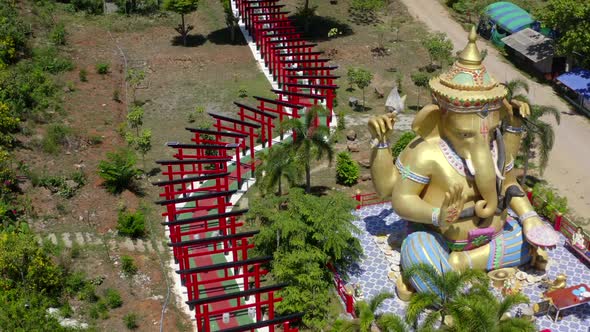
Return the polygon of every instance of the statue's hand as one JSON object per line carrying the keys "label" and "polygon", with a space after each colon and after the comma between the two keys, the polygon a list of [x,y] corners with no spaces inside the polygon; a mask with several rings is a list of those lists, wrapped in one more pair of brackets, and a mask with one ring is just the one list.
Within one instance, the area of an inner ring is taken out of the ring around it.
{"label": "statue's hand", "polygon": [[467,198],[463,193],[463,185],[456,184],[446,193],[440,210],[439,219],[439,224],[441,227],[447,224],[457,221],[464,206],[464,204]]}
{"label": "statue's hand", "polygon": [[527,118],[531,113],[530,106],[525,102],[514,99],[508,102],[505,98],[503,102],[505,107],[508,114],[508,118],[509,124],[514,125],[520,125],[520,120],[523,118]]}
{"label": "statue's hand", "polygon": [[385,142],[389,137],[392,133],[395,121],[395,113],[388,113],[383,115],[377,116],[369,120],[368,124],[369,130],[373,139],[377,139],[381,143]]}
{"label": "statue's hand", "polygon": [[523,229],[526,240],[532,245],[536,247],[543,248],[552,248],[556,247],[559,241],[559,236],[552,227],[547,224],[538,217],[531,217],[523,220]]}

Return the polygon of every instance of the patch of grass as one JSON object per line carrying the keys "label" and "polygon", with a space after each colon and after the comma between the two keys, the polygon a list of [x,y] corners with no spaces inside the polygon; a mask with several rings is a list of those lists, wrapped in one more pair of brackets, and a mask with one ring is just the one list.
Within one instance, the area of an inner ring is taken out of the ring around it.
{"label": "patch of grass", "polygon": [[79,72],[79,78],[81,82],[87,82],[88,80],[87,75],[87,71],[84,69],[80,69]]}
{"label": "patch of grass", "polygon": [[126,277],[131,277],[135,275],[138,271],[137,265],[135,263],[133,258],[129,256],[124,255],[122,256],[121,257],[121,268]]}
{"label": "patch of grass", "polygon": [[108,307],[112,309],[117,308],[122,306],[123,302],[121,297],[118,291],[114,289],[108,288],[105,292],[105,296],[104,298]]}
{"label": "patch of grass", "polygon": [[89,312],[89,316],[94,319],[99,319],[99,318],[104,320],[109,318],[108,309],[106,301],[103,299],[101,299],[91,306]]}
{"label": "patch of grass", "polygon": [[70,127],[60,124],[51,124],[47,129],[46,135],[43,138],[41,142],[41,146],[44,152],[51,154],[57,154],[62,151],[62,147],[68,143],[68,138],[72,135],[72,131]]}
{"label": "patch of grass", "polygon": [[67,34],[65,30],[65,26],[62,22],[58,22],[51,31],[50,34],[50,40],[56,45],[65,45],[66,43],[66,38]]}
{"label": "patch of grass", "polygon": [[131,330],[138,328],[139,326],[137,322],[138,320],[138,315],[134,313],[128,313],[130,314],[126,314],[123,318],[124,323],[127,328]]}
{"label": "patch of grass", "polygon": [[84,281],[84,284],[82,288],[78,293],[78,298],[83,301],[85,301],[91,303],[97,302],[99,298],[97,294],[96,295],[96,290],[95,286],[91,283]]}
{"label": "patch of grass", "polygon": [[96,64],[96,71],[98,74],[105,75],[109,73],[110,63],[100,62]]}
{"label": "patch of grass", "polygon": [[136,238],[141,237],[145,235],[145,216],[142,211],[129,212],[124,210],[119,212],[117,229],[120,235]]}
{"label": "patch of grass", "polygon": [[104,185],[108,192],[114,194],[118,194],[122,192],[126,189],[133,190],[137,190],[135,181],[135,177],[139,174],[139,170],[135,167],[136,161],[134,154],[130,151],[125,149],[122,149],[116,152],[107,153],[107,160],[100,161],[98,168],[98,174],[104,181]]}
{"label": "patch of grass", "polygon": [[79,258],[81,253],[81,251],[82,249],[80,244],[76,242],[74,242],[70,250],[70,257],[73,259]]}

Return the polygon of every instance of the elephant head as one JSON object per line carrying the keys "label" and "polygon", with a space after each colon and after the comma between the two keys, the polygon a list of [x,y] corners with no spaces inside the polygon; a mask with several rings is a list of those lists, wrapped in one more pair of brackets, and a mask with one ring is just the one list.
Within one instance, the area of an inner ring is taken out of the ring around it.
{"label": "elephant head", "polygon": [[435,104],[424,108],[417,115],[413,124],[413,130],[427,141],[434,141],[444,140],[464,162],[464,166],[474,178],[476,186],[482,197],[475,205],[475,214],[481,218],[487,218],[495,214],[498,204],[497,179],[503,175],[499,170],[504,165],[498,166],[498,153],[493,153],[493,147],[497,147],[498,143],[502,144],[500,139],[496,141],[494,133],[500,124],[500,112],[457,112],[441,110]]}

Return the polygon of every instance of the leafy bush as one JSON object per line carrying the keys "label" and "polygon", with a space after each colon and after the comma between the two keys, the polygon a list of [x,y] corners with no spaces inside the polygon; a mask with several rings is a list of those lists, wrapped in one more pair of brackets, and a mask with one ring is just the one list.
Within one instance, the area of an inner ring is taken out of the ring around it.
{"label": "leafy bush", "polygon": [[539,214],[544,216],[552,220],[557,212],[564,214],[568,212],[567,197],[561,197],[550,187],[541,183],[536,183],[533,188],[533,196],[534,208]]}
{"label": "leafy bush", "polygon": [[52,124],[47,128],[47,132],[43,139],[41,143],[43,151],[47,153],[54,154],[61,152],[61,148],[68,143],[68,137],[72,134],[72,130],[68,127],[64,125],[60,124]]}
{"label": "leafy bush", "polygon": [[346,129],[346,122],[345,117],[346,113],[343,111],[339,111],[338,114],[337,128],[338,130],[342,130]]}
{"label": "leafy bush", "polygon": [[91,283],[85,281],[83,286],[81,290],[80,290],[78,294],[78,298],[83,301],[94,303],[95,302],[99,299],[97,293],[96,295],[96,290],[95,286]]}
{"label": "leafy bush", "polygon": [[404,132],[396,142],[392,148],[392,153],[394,157],[398,157],[401,153],[406,147],[416,136],[416,134],[412,131],[406,131],[408,132]]}
{"label": "leafy bush", "polygon": [[160,9],[158,5],[160,3],[156,0],[114,0],[117,5],[120,13],[127,14],[135,13],[138,14],[148,14],[156,12]]}
{"label": "leafy bush", "polygon": [[104,10],[103,5],[103,1],[101,0],[71,0],[70,2],[74,7],[77,11],[84,11],[88,13],[89,14],[93,14],[95,15],[102,14]]}
{"label": "leafy bush", "polygon": [[113,194],[118,194],[127,189],[135,189],[135,178],[139,173],[138,169],[135,167],[136,161],[134,154],[130,151],[126,149],[122,149],[116,152],[107,153],[107,160],[100,161],[98,168],[98,174],[104,181],[104,186],[106,187],[107,191]]}
{"label": "leafy bush", "polygon": [[120,235],[127,236],[134,238],[145,236],[145,218],[144,214],[140,211],[132,212],[120,211],[118,217],[118,222],[117,229]]}
{"label": "leafy bush", "polygon": [[105,300],[108,307],[112,309],[117,308],[122,306],[123,302],[121,297],[118,291],[110,288],[105,291]]}
{"label": "leafy bush", "polygon": [[80,69],[79,74],[79,78],[81,82],[86,82],[88,81],[87,76],[87,71],[84,69]]}
{"label": "leafy bush", "polygon": [[65,30],[65,25],[61,22],[60,22],[51,30],[50,34],[50,38],[52,42],[56,45],[65,45],[66,43],[66,38],[67,34]]}
{"label": "leafy bush", "polygon": [[240,98],[244,98],[248,96],[248,93],[246,87],[242,86],[241,86],[238,91],[238,95]]}
{"label": "leafy bush", "polygon": [[97,319],[99,318],[104,319],[109,319],[107,303],[102,299],[101,299],[92,306],[91,305],[89,312],[89,316],[93,319]]}
{"label": "leafy bush", "polygon": [[125,275],[125,276],[130,277],[134,275],[138,272],[138,269],[132,257],[124,255],[125,256],[121,256],[121,266],[122,270]]}
{"label": "leafy bush", "polygon": [[51,45],[50,47],[38,48],[33,49],[33,60],[35,61],[35,65],[42,69],[42,70],[50,73],[55,74],[73,69],[73,64],[70,60],[60,56],[57,49]]}
{"label": "leafy bush", "polygon": [[66,293],[73,295],[76,294],[81,291],[86,283],[85,278],[85,276],[83,272],[75,272],[73,273],[68,275],[65,280],[64,286]]}
{"label": "leafy bush", "polygon": [[138,318],[137,314],[133,313],[129,313],[124,316],[123,319],[124,322],[126,327],[131,330],[134,329],[136,329],[138,326],[137,322]]}
{"label": "leafy bush", "polygon": [[110,66],[108,63],[106,63],[100,62],[96,64],[96,72],[99,74],[103,75],[108,74]]}
{"label": "leafy bush", "polygon": [[18,59],[20,54],[23,54],[26,48],[26,36],[29,31],[28,26],[20,19],[24,17],[17,12],[14,5],[9,1],[0,1],[0,27],[0,69],[4,69],[10,64],[15,63]]}
{"label": "leafy bush", "polygon": [[17,131],[19,127],[20,121],[19,117],[14,117],[10,112],[8,106],[4,103],[0,102],[0,147],[11,147],[14,141],[14,139],[11,134]]}
{"label": "leafy bush", "polygon": [[358,163],[352,159],[350,153],[346,152],[342,152],[337,155],[336,173],[337,183],[345,185],[350,186],[355,184],[358,180],[360,173],[360,169]]}

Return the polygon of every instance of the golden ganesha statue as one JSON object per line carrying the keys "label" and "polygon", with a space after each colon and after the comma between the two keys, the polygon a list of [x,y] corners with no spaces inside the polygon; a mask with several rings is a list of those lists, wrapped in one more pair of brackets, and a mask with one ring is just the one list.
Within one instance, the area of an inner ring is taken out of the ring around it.
{"label": "golden ganesha statue", "polygon": [[[513,168],[523,132],[522,121],[531,113],[527,103],[506,100],[507,88],[496,82],[486,70],[476,43],[476,33],[472,28],[468,44],[450,69],[428,81],[434,104],[426,106],[417,113],[411,128],[418,135],[393,162],[388,139],[395,122],[395,114],[391,113],[372,118],[368,125],[375,144],[371,156],[371,173],[375,189],[383,197],[390,197],[394,209],[400,217],[408,221],[410,232],[401,247],[402,269],[421,263],[430,264],[441,273],[450,270],[476,269],[489,270],[522,265],[531,261],[538,269],[544,269],[547,262],[546,248],[555,247],[559,239],[554,230],[540,219],[528,201],[516,179]],[[420,292],[437,290],[414,275],[409,281],[398,278],[397,286],[400,297],[407,300],[412,288]],[[518,220],[508,215],[508,208],[518,215]]]}

